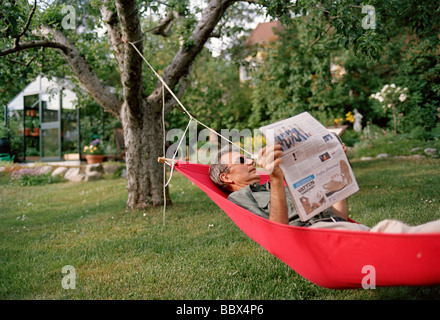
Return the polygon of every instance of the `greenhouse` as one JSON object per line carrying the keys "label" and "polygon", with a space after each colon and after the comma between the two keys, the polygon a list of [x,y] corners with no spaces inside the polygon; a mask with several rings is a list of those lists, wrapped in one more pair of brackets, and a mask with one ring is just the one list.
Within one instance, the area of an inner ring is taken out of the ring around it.
{"label": "greenhouse", "polygon": [[15,156],[16,160],[21,162],[36,161],[79,160],[80,156],[79,111],[77,107],[76,96],[74,92],[68,89],[71,85],[70,81],[61,79],[49,79],[38,75],[35,81],[30,83],[13,99],[6,105],[5,122],[8,129],[10,149]]}

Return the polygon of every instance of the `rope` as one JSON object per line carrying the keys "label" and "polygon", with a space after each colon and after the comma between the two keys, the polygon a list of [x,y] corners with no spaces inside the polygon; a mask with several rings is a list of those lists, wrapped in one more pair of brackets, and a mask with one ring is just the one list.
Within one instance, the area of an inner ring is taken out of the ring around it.
{"label": "rope", "polygon": [[[166,166],[163,166],[163,197],[164,201],[163,210],[163,226],[165,227],[166,204],[167,203],[166,194]],[[165,122],[164,115],[165,103],[164,86],[162,86],[162,100],[163,104],[162,113],[162,117],[163,145],[163,154],[165,154]]]}
{"label": "rope", "polygon": [[[217,132],[208,126],[193,117],[180,101],[174,93],[168,86],[161,76],[159,75],[146,59],[139,50],[134,44],[134,43],[129,41],[125,41],[125,39],[122,40],[124,41],[133,46],[133,47],[146,63],[168,91],[176,101],[185,113],[189,116],[191,122],[191,120],[192,120],[204,127],[223,139],[236,146],[241,150],[249,155],[253,158],[255,158],[255,156],[250,152],[239,146],[233,142]],[[140,41],[135,41],[138,42]]]}
{"label": "rope", "polygon": [[[169,165],[171,167],[169,180],[165,182],[166,178],[166,168],[167,167],[163,166],[164,170],[164,174],[163,175],[164,179],[163,190],[164,201],[163,216],[163,226],[165,226],[165,222],[166,202],[166,188],[170,182],[172,178],[173,173],[175,164],[175,162],[170,163],[167,161],[164,162]],[[162,99],[163,103],[162,114],[162,124],[164,141],[163,146],[163,154],[165,154],[165,124],[164,115],[165,103],[164,86],[162,86]],[[180,140],[171,160],[174,160],[177,154],[177,153],[180,149],[181,144],[185,138],[188,130],[191,124],[192,119],[191,118]]]}
{"label": "rope", "polygon": [[[155,70],[142,54],[135,45],[143,39],[133,42],[127,41],[122,37],[122,41],[130,44],[141,57],[160,81],[162,84],[162,116],[163,142],[163,154],[165,155],[165,98],[165,93],[164,89],[166,88],[185,113],[189,116],[190,119],[186,128],[179,142],[175,152],[171,160],[174,160],[180,148],[182,142],[185,138],[188,130],[192,121],[194,121],[212,132],[223,139],[236,146],[241,150],[251,156],[252,159],[256,157],[250,152],[241,147],[198,120],[194,118],[180,101],[174,93],[168,86],[163,79]],[[163,167],[163,194],[164,198],[163,215],[163,226],[165,226],[166,208],[166,188],[171,181],[174,169],[175,162],[170,163],[166,161],[164,162],[171,167],[170,176],[167,182],[166,179],[166,166]]]}

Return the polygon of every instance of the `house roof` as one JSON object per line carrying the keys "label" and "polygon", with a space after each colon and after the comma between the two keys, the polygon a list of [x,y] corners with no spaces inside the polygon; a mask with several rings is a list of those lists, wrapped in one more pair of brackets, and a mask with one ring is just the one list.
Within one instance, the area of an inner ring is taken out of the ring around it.
{"label": "house roof", "polygon": [[[63,108],[68,109],[74,109],[77,103],[77,98],[75,93],[66,87],[71,87],[70,81],[67,79],[58,79],[58,81],[55,79],[49,79],[43,76],[38,76],[35,80],[30,83],[18,94],[7,104],[8,110],[23,110],[24,104],[23,97],[27,95],[38,94],[44,94],[44,99],[48,100],[50,109],[50,103],[59,103],[55,101],[56,97],[62,87],[63,89],[64,87],[62,99],[63,103]],[[54,97],[50,96],[54,94]]]}
{"label": "house roof", "polygon": [[282,30],[282,24],[278,21],[272,21],[265,23],[259,23],[255,29],[250,34],[246,41],[246,46],[253,46],[256,44],[263,46],[269,44],[269,43],[277,40],[278,36],[275,32]]}

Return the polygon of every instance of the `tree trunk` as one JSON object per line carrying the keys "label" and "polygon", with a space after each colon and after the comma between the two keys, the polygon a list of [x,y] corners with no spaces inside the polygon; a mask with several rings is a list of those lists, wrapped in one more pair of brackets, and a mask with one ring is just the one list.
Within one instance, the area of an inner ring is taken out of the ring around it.
{"label": "tree trunk", "polygon": [[[164,184],[163,165],[157,162],[157,158],[163,155],[162,100],[162,84],[159,80],[154,90],[147,96],[143,87],[142,68],[143,60],[130,43],[134,43],[140,52],[143,52],[143,38],[137,1],[133,0],[103,0],[100,10],[117,60],[123,89],[122,99],[110,91],[99,79],[86,60],[61,30],[56,30],[49,26],[43,25],[34,30],[34,36],[45,38],[45,41],[17,42],[24,33],[17,38],[13,48],[0,51],[0,57],[19,51],[37,47],[49,47],[59,49],[69,66],[89,95],[107,111],[119,119],[123,126],[126,151],[127,187],[128,193],[127,208],[145,208],[151,206],[162,205],[164,200],[163,189]],[[201,50],[225,11],[236,0],[210,0],[186,45],[181,47],[165,70],[162,77],[172,91],[180,83],[179,98],[187,85],[180,80],[185,78],[192,63]],[[175,102],[166,91],[165,103],[165,116],[171,111],[171,107]],[[170,201],[166,189],[166,200]]]}
{"label": "tree trunk", "polygon": [[[163,193],[164,180],[163,173],[163,165],[157,162],[158,157],[162,156],[163,142],[163,132],[161,114],[152,112],[155,108],[146,105],[146,101],[142,101],[144,105],[141,109],[145,112],[136,117],[130,116],[130,108],[124,103],[122,110],[121,118],[124,130],[126,150],[127,187],[128,193],[127,207],[131,209],[137,208],[142,209],[152,206],[158,206],[162,205],[164,200]],[[168,192],[166,192],[167,199],[167,203],[171,203]]]}
{"label": "tree trunk", "polygon": [[[124,89],[124,103],[121,113],[121,118],[124,129],[126,148],[127,184],[128,195],[127,208],[145,208],[151,206],[163,205],[164,200],[163,185],[164,187],[163,165],[157,162],[158,157],[163,156],[162,99],[162,84],[159,80],[154,91],[147,97],[143,98],[141,103],[142,90],[142,59],[127,42],[124,53],[124,69],[121,73],[121,79]],[[227,0],[211,0],[201,19],[195,29],[191,37],[192,45],[188,47],[183,47],[178,51],[170,64],[164,72],[163,78],[172,91],[187,73],[192,62],[201,50],[226,9],[231,5],[233,1]],[[138,19],[138,11],[134,1],[128,1],[116,0],[116,6],[119,16],[122,36],[128,41],[135,42],[138,48],[142,53],[142,36]],[[165,115],[170,112],[170,95],[166,92],[167,107],[165,111]],[[111,28],[111,18],[107,24]],[[166,200],[169,202],[169,195]]]}
{"label": "tree trunk", "polygon": [[396,108],[394,104],[393,103],[392,109],[393,113],[393,117],[394,131],[394,135],[397,136],[397,123]]}

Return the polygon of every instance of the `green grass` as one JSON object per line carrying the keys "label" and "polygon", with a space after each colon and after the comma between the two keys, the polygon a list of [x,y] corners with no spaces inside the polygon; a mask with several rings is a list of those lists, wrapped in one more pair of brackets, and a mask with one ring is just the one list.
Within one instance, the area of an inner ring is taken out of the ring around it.
{"label": "green grass", "polygon": [[[170,190],[173,203],[166,211],[166,226],[162,225],[163,217],[162,208],[126,211],[126,183],[124,179],[104,180],[86,183],[60,183],[42,186],[12,186],[8,184],[6,173],[0,173],[0,299],[269,299],[427,299],[440,298],[440,287],[413,287],[379,288],[372,290],[332,290],[319,287],[304,279],[250,239],[199,189],[178,173],[174,174]],[[440,218],[440,178],[438,173],[439,159],[399,160],[386,159],[364,162],[356,161],[352,163],[361,191],[350,198],[352,217],[359,222],[372,225],[384,218],[396,218],[411,224],[417,224]],[[74,266],[77,274],[75,291],[62,289],[62,268],[66,265]]]}
{"label": "green grass", "polygon": [[[428,140],[426,141],[410,139],[403,135],[399,135],[395,136],[390,134],[389,135],[370,140],[363,140],[357,143],[356,144],[354,150],[350,155],[355,158],[368,157],[374,157],[380,154],[386,153],[390,156],[408,156],[416,154],[425,155],[424,150],[427,148],[436,148],[436,153],[439,157],[440,145],[440,140]],[[416,151],[411,152],[412,148],[422,148]]]}

